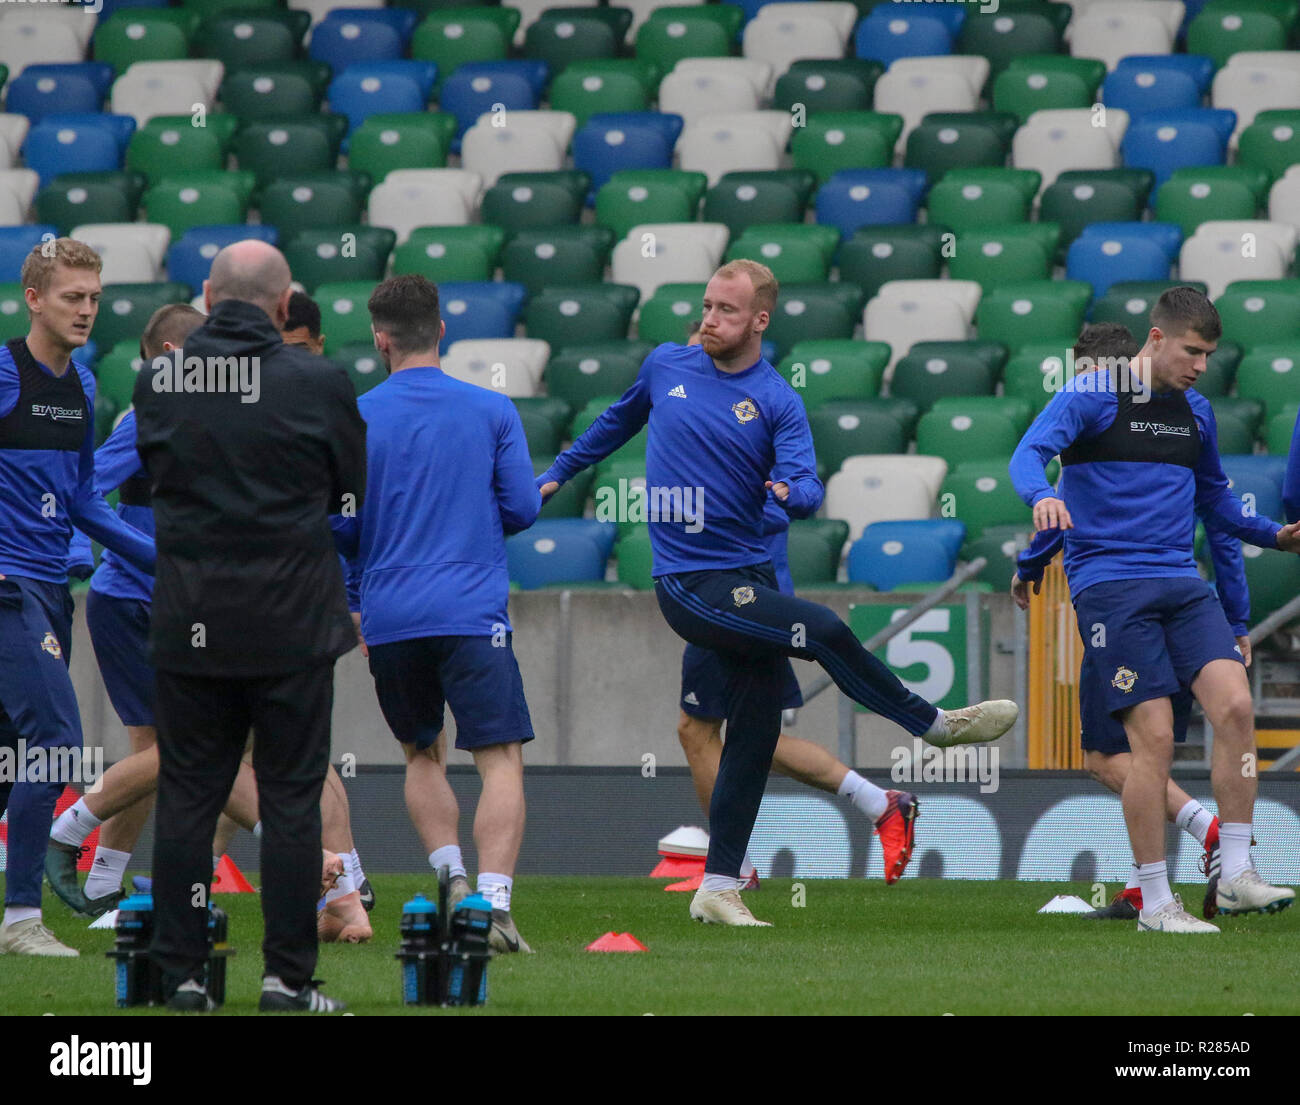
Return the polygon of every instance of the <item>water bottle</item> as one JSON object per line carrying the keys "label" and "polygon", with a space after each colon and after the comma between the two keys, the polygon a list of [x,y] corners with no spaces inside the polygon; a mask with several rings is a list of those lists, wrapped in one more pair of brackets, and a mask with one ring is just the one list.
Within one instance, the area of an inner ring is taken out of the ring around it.
{"label": "water bottle", "polygon": [[120,1008],[159,1004],[162,1000],[162,973],[149,957],[153,925],[153,900],[151,894],[134,894],[122,900],[119,905],[115,928],[116,938],[114,948],[105,954],[116,963],[116,1005]]}
{"label": "water bottle", "polygon": [[217,1005],[223,1004],[226,979],[226,958],[236,953],[228,945],[228,916],[225,911],[210,902],[208,923],[209,953],[207,987],[209,995]]}
{"label": "water bottle", "polygon": [[400,923],[401,943],[397,956],[402,965],[403,1003],[410,1005],[439,1004],[439,930],[437,905],[420,894],[416,894],[413,899],[405,903]]}
{"label": "water bottle", "polygon": [[451,915],[450,965],[448,979],[447,1005],[481,1005],[487,1001],[487,963],[490,957],[489,938],[492,922],[492,906],[489,900],[478,894],[473,894],[461,900]]}

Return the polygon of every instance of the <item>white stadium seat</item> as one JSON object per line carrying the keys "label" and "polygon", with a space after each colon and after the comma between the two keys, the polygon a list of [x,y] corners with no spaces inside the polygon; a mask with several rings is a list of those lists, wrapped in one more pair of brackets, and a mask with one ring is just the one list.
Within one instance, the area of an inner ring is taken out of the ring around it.
{"label": "white stadium seat", "polygon": [[982,286],[975,281],[948,279],[912,279],[888,281],[880,286],[876,295],[885,298],[923,300],[932,297],[946,298],[960,307],[967,322],[972,322],[982,295]]}
{"label": "white stadium seat", "polygon": [[[636,286],[640,289],[643,304],[662,284],[681,283],[705,283],[716,269],[726,244],[727,228],[724,224],[683,223],[679,224],[646,224],[634,227],[614,249],[611,262],[612,283]],[[653,235],[653,253],[645,248],[646,235]]]}
{"label": "white stadium seat", "polygon": [[1128,113],[1118,108],[1106,108],[1104,118],[1105,126],[1096,126],[1092,108],[1054,109],[1034,112],[1015,134],[1012,147],[1012,165],[1017,168],[1033,169],[1042,175],[1041,190],[1052,185],[1061,172],[1076,169],[1112,168],[1121,164],[1119,147],[1129,122]]}
{"label": "white stadium seat", "polygon": [[825,516],[847,521],[850,528],[849,541],[855,541],[867,525],[880,521],[921,520],[932,516],[934,499],[926,479],[908,466],[894,462],[899,460],[906,461],[911,457],[880,457],[885,463],[875,466],[865,464],[832,475],[826,483]]}
{"label": "white stadium seat", "polygon": [[1223,237],[1236,236],[1240,243],[1248,233],[1254,235],[1256,239],[1269,239],[1278,247],[1288,267],[1293,263],[1298,241],[1297,228],[1286,221],[1258,220],[1209,220],[1197,226],[1194,236],[1201,235]]}
{"label": "white stadium seat", "polygon": [[368,203],[368,220],[371,225],[388,227],[396,231],[398,244],[404,243],[413,229],[423,226],[464,225],[474,221],[482,179],[476,174],[459,169],[408,170],[393,170],[371,192]]}
{"label": "white stadium seat", "polygon": [[[134,72],[147,75],[184,74],[196,80],[204,89],[206,102],[210,103],[215,102],[225,73],[224,66],[220,61],[209,59],[181,59],[175,60],[136,62],[129,67],[124,75]],[[182,114],[177,105],[169,105],[169,113]]]}
{"label": "white stadium seat", "polygon": [[[542,130],[550,135],[562,151],[567,151],[571,143],[576,127],[576,118],[572,113],[555,110],[511,110],[506,113],[506,129],[518,127],[528,131]],[[492,112],[485,112],[476,119],[476,125],[490,123],[493,117]]]}
{"label": "white stadium seat", "polygon": [[1070,54],[1076,57],[1095,58],[1104,62],[1108,70],[1113,70],[1124,56],[1167,54],[1172,51],[1176,30],[1170,30],[1164,17],[1155,9],[1159,0],[1146,0],[1142,4],[1123,0],[1122,4],[1100,3],[1091,6],[1081,15],[1076,14],[1070,25]]}
{"label": "white stadium seat", "polygon": [[1300,164],[1288,168],[1285,174],[1273,184],[1269,194],[1268,212],[1270,221],[1286,223],[1300,229]]}
{"label": "white stadium seat", "polygon": [[658,107],[661,112],[680,115],[687,124],[709,115],[721,113],[758,111],[761,103],[761,95],[746,74],[733,71],[710,72],[699,69],[684,71],[677,67],[662,80],[658,94]]}
{"label": "white stadium seat", "polygon": [[87,42],[81,36],[88,26],[92,33],[95,22],[80,8],[59,9],[54,5],[7,5],[0,17],[0,64],[7,66],[12,77],[18,75],[29,64],[74,63],[84,60]]}
{"label": "white stadium seat", "polygon": [[772,137],[779,150],[785,150],[791,139],[793,132],[793,122],[791,113],[777,110],[754,110],[721,112],[708,116],[707,124],[714,127],[737,130],[760,129],[766,130]]}
{"label": "white stadium seat", "polygon": [[492,390],[497,390],[512,398],[537,396],[543,371],[550,355],[550,346],[540,339],[461,340],[451,344],[440,360],[442,370],[451,377]]}
{"label": "white stadium seat", "polygon": [[[841,13],[814,12],[810,9],[830,8],[855,10],[852,4],[825,4],[811,2],[793,4],[787,3],[764,6],[743,30],[742,49],[745,57],[765,62],[772,66],[773,79],[788,70],[792,62],[803,59],[844,57],[846,37],[842,32],[843,20]],[[774,14],[768,15],[771,8],[781,9]]]}
{"label": "white stadium seat", "polygon": [[926,73],[949,73],[963,76],[978,98],[990,74],[990,65],[988,59],[979,55],[951,55],[947,56],[931,56],[895,59],[889,66],[889,73],[902,74],[920,71]]}
{"label": "white stadium seat", "polygon": [[552,171],[562,169],[564,162],[564,149],[548,131],[525,124],[496,127],[489,122],[478,122],[466,132],[462,141],[461,158],[464,168],[480,175],[488,189],[505,173],[527,171]]}
{"label": "white stadium seat", "polygon": [[15,194],[7,189],[0,188],[0,227],[20,226],[24,223],[26,208]]}
{"label": "white stadium seat", "polygon": [[682,170],[704,172],[711,187],[726,173],[736,171],[769,170],[782,168],[783,153],[767,126],[753,126],[735,128],[717,124],[706,116],[702,121],[687,125],[678,141],[676,149],[679,166]]}
{"label": "white stadium seat", "polygon": [[[18,201],[20,213],[18,222],[23,222],[23,217],[30,207],[39,186],[39,176],[34,170],[23,168],[12,169],[0,167],[0,192],[8,192]],[[4,154],[0,153],[0,159]]]}
{"label": "white stadium seat", "polygon": [[672,73],[688,73],[739,74],[746,78],[761,98],[774,77],[772,66],[766,62],[742,57],[701,57],[679,59],[673,67]]}
{"label": "white stadium seat", "polygon": [[793,17],[799,19],[819,19],[830,23],[835,29],[845,49],[860,17],[857,5],[843,0],[798,0],[798,2],[781,2],[762,4],[753,20],[778,21]]}
{"label": "white stadium seat", "polygon": [[[625,0],[616,6],[631,9],[633,17],[629,30],[629,41],[634,43],[637,32],[641,26],[657,8],[664,6],[663,0]],[[706,0],[681,0],[680,4],[674,0],[673,7],[703,4]]]}
{"label": "white stadium seat", "polygon": [[1241,132],[1253,122],[1257,113],[1263,110],[1300,108],[1300,68],[1270,64],[1230,65],[1219,70],[1212,83],[1212,107],[1233,110],[1237,116],[1236,126],[1230,144],[1235,148]]}
{"label": "white stadium seat", "polygon": [[144,223],[101,223],[80,225],[73,229],[70,236],[91,246],[102,258],[101,282],[105,284],[128,283],[150,283],[160,279],[164,261],[171,237],[169,229],[165,225]]}
{"label": "white stadium seat", "polygon": [[872,110],[900,115],[904,124],[895,150],[900,153],[906,148],[906,139],[927,114],[935,112],[973,112],[979,105],[979,89],[972,87],[967,76],[960,71],[927,71],[922,68],[906,67],[897,70],[893,66],[876,81]]}
{"label": "white stadium seat", "polygon": [[151,118],[158,115],[191,114],[198,103],[210,112],[213,108],[224,70],[220,61],[195,60],[187,61],[135,62],[114,82],[110,95],[111,113],[133,116],[141,127]]}
{"label": "white stadium seat", "polygon": [[8,168],[18,163],[20,151],[29,129],[30,122],[27,116],[14,113],[0,113],[0,168]]}
{"label": "white stadium seat", "polygon": [[889,370],[915,343],[923,341],[965,341],[970,337],[970,328],[962,307],[954,300],[913,297],[889,297],[878,295],[868,302],[863,315],[864,336],[866,340],[887,342],[891,347]]}
{"label": "white stadium seat", "polygon": [[847,458],[841,466],[841,471],[852,474],[857,472],[873,470],[879,472],[893,468],[900,471],[904,470],[921,477],[932,500],[937,498],[948,471],[948,464],[942,457],[913,454],[903,455],[885,454],[860,455]]}
{"label": "white stadium seat", "polygon": [[1203,232],[1207,224],[1202,224],[1196,235],[1184,242],[1180,253],[1179,274],[1181,280],[1205,282],[1209,299],[1217,299],[1230,283],[1239,280],[1261,280],[1280,279],[1285,275],[1287,266],[1283,253],[1273,240],[1266,238],[1257,240],[1253,256],[1246,256],[1240,232],[1221,234],[1210,231]]}

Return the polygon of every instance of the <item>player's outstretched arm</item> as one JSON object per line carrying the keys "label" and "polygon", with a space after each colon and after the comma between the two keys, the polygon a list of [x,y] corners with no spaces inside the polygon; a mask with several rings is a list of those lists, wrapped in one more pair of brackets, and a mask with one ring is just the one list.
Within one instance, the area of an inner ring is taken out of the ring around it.
{"label": "player's outstretched arm", "polygon": [[810,426],[801,400],[791,392],[787,401],[776,414],[773,436],[774,462],[770,480],[764,483],[782,509],[793,518],[808,518],[821,506],[825,493],[824,486],[816,474],[816,461]]}
{"label": "player's outstretched arm", "polygon": [[1052,400],[1030,427],[1015,450],[1009,465],[1009,474],[1016,491],[1032,509],[1036,531],[1072,529],[1073,523],[1063,500],[1058,497],[1046,478],[1046,465],[1080,437],[1102,432],[1113,422],[1118,409],[1117,397],[1109,391],[1076,391],[1071,380]]}
{"label": "player's outstretched arm", "polygon": [[1286,519],[1288,523],[1300,520],[1300,415],[1298,415],[1291,442],[1283,487],[1283,500]]}
{"label": "player's outstretched arm", "polygon": [[535,521],[544,501],[533,478],[533,470],[521,421],[517,409],[506,399],[504,415],[498,433],[494,466],[494,490],[504,534],[508,536],[526,529]]}
{"label": "player's outstretched arm", "polygon": [[1222,468],[1218,448],[1216,422],[1208,401],[1196,394],[1191,400],[1202,438],[1202,447],[1195,471],[1195,509],[1205,522],[1207,528],[1227,532],[1250,544],[1265,548],[1277,548],[1300,553],[1300,538],[1294,539],[1292,548],[1287,548],[1279,531],[1282,527],[1270,519],[1260,517],[1231,491],[1227,477]]}

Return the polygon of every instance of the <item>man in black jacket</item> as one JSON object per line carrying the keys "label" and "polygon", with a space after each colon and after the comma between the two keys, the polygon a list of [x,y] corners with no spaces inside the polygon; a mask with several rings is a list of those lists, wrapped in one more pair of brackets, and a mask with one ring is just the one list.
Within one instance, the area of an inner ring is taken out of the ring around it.
{"label": "man in black jacket", "polygon": [[365,485],[365,432],[351,384],[342,369],[281,341],[290,293],[290,269],[277,249],[253,240],[235,243],[218,253],[203,289],[210,318],[187,339],[183,353],[145,365],[136,384],[137,448],[149,474],[159,547],[150,642],[156,673],[160,768],[154,867],[155,933],[152,954],[164,972],[173,1009],[212,1009],[203,981],[207,951],[209,846],[218,815],[229,794],[251,725],[261,810],[265,970],[260,1009],[328,1012],[342,1005],[318,993],[311,978],[317,960],[316,905],[319,887],[320,794],[328,765],[333,663],[357,643],[327,516],[359,508]]}

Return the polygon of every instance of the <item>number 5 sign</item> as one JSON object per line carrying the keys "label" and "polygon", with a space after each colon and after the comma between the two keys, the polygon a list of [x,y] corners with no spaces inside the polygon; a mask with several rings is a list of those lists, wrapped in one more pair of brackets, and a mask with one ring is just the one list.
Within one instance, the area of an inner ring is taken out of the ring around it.
{"label": "number 5 sign", "polygon": [[[967,670],[967,610],[964,603],[936,606],[889,640],[879,656],[910,691],[942,708],[958,708],[968,703]],[[849,623],[859,639],[865,641],[907,613],[907,607],[892,607],[881,604],[851,605]]]}

